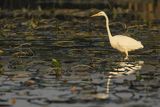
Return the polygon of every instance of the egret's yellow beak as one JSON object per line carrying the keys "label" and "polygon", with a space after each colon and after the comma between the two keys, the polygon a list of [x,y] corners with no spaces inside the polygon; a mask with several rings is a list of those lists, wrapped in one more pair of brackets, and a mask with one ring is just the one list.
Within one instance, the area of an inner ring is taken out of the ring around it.
{"label": "egret's yellow beak", "polygon": [[92,17],[99,16],[98,13],[91,16]]}

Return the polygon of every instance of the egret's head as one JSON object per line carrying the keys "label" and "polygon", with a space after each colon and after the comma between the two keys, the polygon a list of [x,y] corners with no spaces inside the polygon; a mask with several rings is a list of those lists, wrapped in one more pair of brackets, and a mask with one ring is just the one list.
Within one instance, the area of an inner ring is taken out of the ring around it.
{"label": "egret's head", "polygon": [[98,12],[98,13],[91,16],[91,17],[100,16],[105,16],[106,15],[105,12],[101,11],[102,12]]}

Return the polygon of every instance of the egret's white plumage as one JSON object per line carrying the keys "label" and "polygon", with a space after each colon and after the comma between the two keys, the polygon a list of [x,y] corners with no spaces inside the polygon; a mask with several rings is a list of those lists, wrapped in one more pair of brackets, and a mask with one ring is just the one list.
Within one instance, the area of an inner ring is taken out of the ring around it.
{"label": "egret's white plumage", "polygon": [[140,41],[138,41],[130,37],[125,36],[121,35],[112,36],[109,28],[109,21],[108,17],[105,13],[105,12],[102,11],[98,13],[91,16],[91,17],[98,16],[104,16],[106,20],[106,26],[109,38],[110,43],[112,47],[120,51],[121,52],[125,53],[126,55],[125,59],[128,59],[128,51],[132,51],[138,49],[143,48],[143,46]]}

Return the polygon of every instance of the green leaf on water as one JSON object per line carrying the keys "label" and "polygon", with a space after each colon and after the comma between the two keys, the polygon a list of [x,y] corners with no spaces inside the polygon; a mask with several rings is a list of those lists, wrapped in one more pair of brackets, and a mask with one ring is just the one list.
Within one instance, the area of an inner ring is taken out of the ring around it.
{"label": "green leaf on water", "polygon": [[62,74],[62,67],[60,62],[53,58],[52,61],[52,66],[53,66],[57,77],[61,76]]}
{"label": "green leaf on water", "polygon": [[61,66],[60,62],[55,59],[52,59],[52,64],[54,67],[58,67],[61,68]]}

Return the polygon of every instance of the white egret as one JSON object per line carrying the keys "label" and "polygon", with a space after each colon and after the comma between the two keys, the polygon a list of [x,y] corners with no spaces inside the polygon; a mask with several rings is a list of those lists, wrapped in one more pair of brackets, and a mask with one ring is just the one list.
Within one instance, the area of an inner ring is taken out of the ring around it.
{"label": "white egret", "polygon": [[128,59],[128,52],[131,51],[138,49],[143,48],[143,46],[140,41],[138,41],[130,37],[124,36],[125,35],[120,35],[112,36],[110,30],[109,25],[109,21],[108,17],[105,13],[105,12],[102,11],[98,13],[91,16],[91,17],[98,16],[104,16],[106,20],[106,26],[109,38],[110,43],[112,47],[123,53],[125,53],[125,55],[126,55],[124,59]]}

